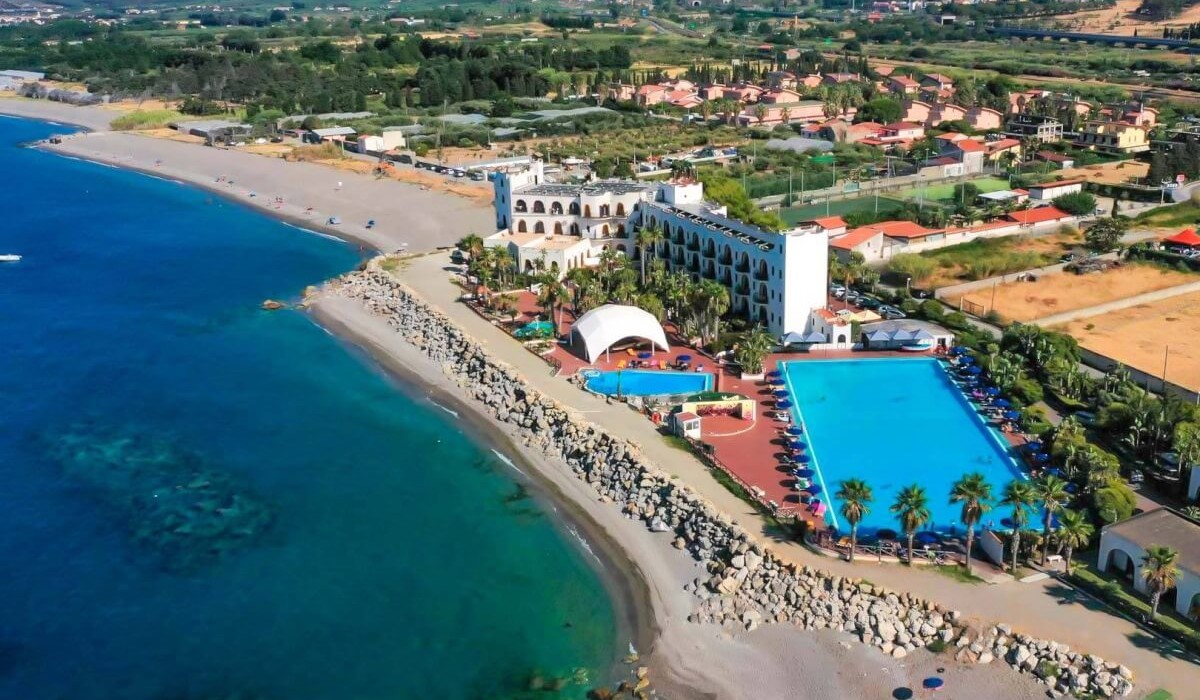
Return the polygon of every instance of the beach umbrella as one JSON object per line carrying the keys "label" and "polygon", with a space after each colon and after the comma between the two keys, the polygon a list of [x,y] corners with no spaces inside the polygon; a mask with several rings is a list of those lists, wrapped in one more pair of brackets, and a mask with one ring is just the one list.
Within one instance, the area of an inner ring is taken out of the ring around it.
{"label": "beach umbrella", "polygon": [[1002,518],[1000,522],[1003,527],[1011,529],[1015,528],[1015,522],[1010,518]]}
{"label": "beach umbrella", "polygon": [[776,407],[780,409],[790,409],[792,406],[791,400],[783,399],[776,402]]}
{"label": "beach umbrella", "polygon": [[922,684],[923,688],[935,691],[943,687],[944,683],[943,679],[939,677],[931,677],[924,679]]}
{"label": "beach umbrella", "polygon": [[950,349],[951,354],[956,355],[961,355],[965,353],[970,349],[965,346],[955,346]]}
{"label": "beach umbrella", "polygon": [[984,389],[984,393],[989,396],[997,396],[1000,394],[1000,390],[998,387],[990,386]]}
{"label": "beach umbrella", "polygon": [[983,370],[979,366],[975,365],[969,365],[964,371],[970,375],[977,375],[981,374]]}
{"label": "beach umbrella", "polygon": [[767,378],[778,379],[782,377],[782,373],[776,369],[771,371],[767,373]]}
{"label": "beach umbrella", "polygon": [[1031,441],[1024,446],[1031,451],[1039,451],[1043,449],[1043,442],[1034,440],[1036,441]]}
{"label": "beach umbrella", "polygon": [[794,470],[793,475],[799,478],[812,478],[814,473],[811,469],[805,468],[801,468]]}
{"label": "beach umbrella", "polygon": [[786,434],[793,436],[797,436],[803,434],[803,429],[797,425],[793,425],[786,428]]}
{"label": "beach umbrella", "polygon": [[879,530],[878,530],[876,534],[879,539],[888,540],[895,540],[898,536],[895,530],[884,528]]}
{"label": "beach umbrella", "polygon": [[680,362],[689,362],[694,358],[689,354],[678,355],[677,360]]}
{"label": "beach umbrella", "polygon": [[649,359],[653,356],[653,352],[642,351],[637,354],[639,359]]}
{"label": "beach umbrella", "polygon": [[820,484],[811,484],[805,489],[810,495],[815,495],[820,494],[822,490]]}
{"label": "beach umbrella", "polygon": [[799,454],[794,457],[795,461],[802,464],[806,464],[810,462],[810,456],[807,454]]}
{"label": "beach umbrella", "polygon": [[993,405],[999,408],[1007,408],[1011,406],[1011,402],[1006,399],[1001,398],[997,399],[993,402]]}
{"label": "beach umbrella", "polygon": [[1020,418],[1020,412],[1015,410],[1008,410],[1010,411],[1005,411],[1003,415],[1005,419],[1010,420],[1016,420]]}
{"label": "beach umbrella", "polygon": [[968,355],[963,355],[959,360],[959,362],[965,364],[970,365],[976,362],[975,358]]}
{"label": "beach umbrella", "polygon": [[921,544],[925,545],[934,544],[940,541],[941,537],[938,533],[931,531],[923,531],[916,534],[915,540]]}
{"label": "beach umbrella", "polygon": [[1039,462],[1045,462],[1049,460],[1050,456],[1046,453],[1042,452],[1038,452],[1033,455],[1034,459]]}
{"label": "beach umbrella", "polygon": [[780,389],[773,392],[774,396],[780,399],[786,398],[789,396],[789,392],[784,389]]}
{"label": "beach umbrella", "polygon": [[1065,488],[1066,491],[1071,494],[1075,494],[1078,490],[1078,486],[1074,483],[1068,483]]}
{"label": "beach umbrella", "polygon": [[906,687],[899,687],[893,690],[892,695],[893,700],[911,700],[914,696],[913,689]]}
{"label": "beach umbrella", "polygon": [[1056,468],[1052,468],[1047,470],[1047,474],[1062,478],[1065,475],[1062,469]]}

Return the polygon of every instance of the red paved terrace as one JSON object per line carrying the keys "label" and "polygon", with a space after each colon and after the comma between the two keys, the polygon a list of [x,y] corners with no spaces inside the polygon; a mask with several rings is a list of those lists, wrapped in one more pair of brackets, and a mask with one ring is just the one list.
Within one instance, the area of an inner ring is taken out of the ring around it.
{"label": "red paved terrace", "polygon": [[[691,355],[691,371],[703,371],[715,374],[715,390],[740,394],[756,401],[755,419],[751,422],[734,416],[701,416],[701,441],[710,446],[712,459],[746,486],[761,502],[778,504],[782,512],[795,515],[823,528],[824,523],[802,504],[789,467],[785,465],[785,429],[790,423],[778,419],[772,383],[763,379],[743,379],[738,373],[723,366],[721,361],[687,344],[670,324],[665,324],[670,351],[654,350],[650,363],[665,362],[672,367],[681,355]],[[652,351],[647,343],[619,345],[590,364],[581,354],[581,343],[574,348],[566,342],[575,316],[569,309],[562,309],[558,345],[544,357],[559,367],[559,374],[567,378],[585,368],[611,370],[629,366],[638,351]],[[767,371],[778,369],[778,362],[875,357],[905,358],[926,357],[927,353],[880,351],[821,350],[810,352],[773,353],[765,363]],[[518,294],[518,316],[509,328],[514,329],[531,321],[544,319],[533,293],[525,291]],[[1015,434],[1006,434],[1010,443],[1016,445],[1025,441],[1025,437]],[[841,308],[846,303],[830,298],[830,308]]]}

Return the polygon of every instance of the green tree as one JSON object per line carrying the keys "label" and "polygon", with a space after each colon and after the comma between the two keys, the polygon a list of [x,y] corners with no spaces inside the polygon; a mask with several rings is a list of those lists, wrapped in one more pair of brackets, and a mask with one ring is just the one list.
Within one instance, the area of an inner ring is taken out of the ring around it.
{"label": "green tree", "polygon": [[1012,556],[1011,571],[1016,572],[1021,538],[1021,532],[1027,523],[1030,515],[1029,508],[1036,502],[1037,494],[1033,487],[1027,482],[1019,480],[1014,480],[1007,485],[1000,504],[1009,506],[1013,509],[1011,519],[1013,523]]}
{"label": "green tree", "polygon": [[1095,528],[1088,520],[1086,515],[1079,511],[1064,509],[1059,518],[1059,527],[1055,534],[1058,543],[1065,550],[1065,569],[1068,575],[1071,571],[1074,550],[1086,548],[1094,534]]}
{"label": "green tree", "polygon": [[658,243],[662,241],[664,237],[664,233],[660,227],[647,225],[638,230],[636,239],[636,243],[639,249],[640,275],[641,284],[646,285],[646,262],[649,251],[655,249]]}
{"label": "green tree", "polygon": [[482,239],[479,235],[472,233],[462,238],[456,243],[456,247],[462,252],[467,254],[469,259],[476,257],[484,248],[484,244]]}
{"label": "green tree", "polygon": [[907,560],[910,566],[913,561],[913,542],[917,531],[931,519],[931,513],[928,507],[928,499],[925,489],[918,485],[911,485],[903,488],[897,495],[896,499],[891,508],[891,512],[898,516],[903,531],[907,539]]}
{"label": "green tree", "polygon": [[1151,611],[1151,619],[1157,617],[1158,606],[1162,595],[1176,585],[1179,574],[1178,562],[1179,554],[1176,550],[1165,546],[1150,546],[1141,560],[1143,567],[1141,574],[1150,591]]}
{"label": "green tree", "polygon": [[858,525],[870,511],[870,504],[873,499],[873,493],[870,486],[860,479],[855,478],[841,482],[840,487],[835,496],[842,504],[840,510],[842,515],[850,525],[851,529],[850,542],[849,561],[853,563],[857,539]]}
{"label": "green tree", "polygon": [[1116,479],[1105,477],[1105,484],[1095,489],[1093,496],[1093,506],[1100,519],[1109,524],[1125,520],[1132,516],[1136,506],[1136,495],[1128,486]]}
{"label": "green tree", "polygon": [[1071,495],[1068,490],[1068,482],[1053,475],[1046,475],[1037,481],[1035,485],[1036,494],[1043,506],[1043,545],[1041,555],[1041,565],[1045,566],[1051,539],[1052,525],[1055,515],[1064,509],[1071,499]]}
{"label": "green tree", "polygon": [[1086,192],[1079,192],[1059,196],[1053,200],[1054,206],[1074,216],[1085,216],[1093,213],[1096,207],[1096,200],[1094,196]]}
{"label": "green tree", "polygon": [[741,367],[744,375],[757,375],[763,373],[763,363],[774,344],[774,339],[761,325],[757,325],[752,329],[744,334],[734,350],[734,358]]}
{"label": "green tree", "polygon": [[967,529],[966,546],[966,567],[969,574],[972,569],[971,557],[975,528],[984,514],[990,510],[993,497],[992,487],[981,473],[973,472],[964,475],[953,484],[950,495],[950,503],[961,505],[961,520]]}
{"label": "green tree", "polygon": [[1113,217],[1097,221],[1087,228],[1084,234],[1086,245],[1090,250],[1099,253],[1109,252],[1117,248],[1128,229],[1129,221],[1123,217]]}

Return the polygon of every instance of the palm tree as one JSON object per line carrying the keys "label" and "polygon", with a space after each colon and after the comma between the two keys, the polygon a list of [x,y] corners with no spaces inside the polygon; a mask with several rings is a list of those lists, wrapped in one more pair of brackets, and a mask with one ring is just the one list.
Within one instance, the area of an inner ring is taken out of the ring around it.
{"label": "palm tree", "polygon": [[1037,499],[1036,491],[1027,481],[1013,480],[1005,489],[1001,504],[1012,507],[1013,537],[1012,572],[1016,571],[1020,545],[1021,531],[1028,521],[1029,515],[1028,509]]}
{"label": "palm tree", "polygon": [[834,495],[842,504],[840,510],[841,514],[851,526],[849,562],[853,562],[857,539],[858,524],[870,511],[870,503],[873,499],[873,494],[870,486],[860,479],[849,479],[841,482],[838,492]]}
{"label": "palm tree", "polygon": [[925,489],[918,485],[912,485],[902,489],[897,495],[895,502],[891,507],[891,512],[898,516],[903,530],[907,538],[907,561],[911,565],[913,561],[913,542],[916,532],[930,520],[931,515],[928,505],[928,499]]}
{"label": "palm tree", "polygon": [[642,284],[646,285],[646,265],[647,249],[653,250],[663,239],[664,235],[662,229],[657,226],[644,226],[637,232],[636,243],[639,249],[640,268],[640,279]]}
{"label": "palm tree", "polygon": [[1151,595],[1151,619],[1156,618],[1158,607],[1162,594],[1175,586],[1179,573],[1178,563],[1179,553],[1174,549],[1164,546],[1150,546],[1141,560],[1143,566],[1142,577],[1149,587]]}
{"label": "palm tree", "polygon": [[1071,495],[1068,490],[1068,482],[1053,475],[1046,475],[1036,483],[1035,487],[1037,498],[1041,501],[1043,508],[1043,544],[1041,556],[1041,565],[1045,566],[1051,539],[1051,527],[1055,514],[1065,508],[1071,499]]}
{"label": "palm tree", "polygon": [[966,474],[953,484],[950,495],[950,502],[961,504],[962,509],[960,518],[967,528],[966,547],[966,564],[967,572],[971,574],[971,553],[973,544],[975,527],[981,519],[983,515],[991,509],[991,501],[993,497],[991,485],[987,482],[983,474],[975,472]]}
{"label": "palm tree", "polygon": [[[542,285],[538,298],[539,305],[543,308],[550,320],[555,321],[555,334],[561,323],[561,316],[562,306],[571,299],[570,291],[553,275],[545,274],[540,281]],[[555,315],[556,308],[559,313]]]}
{"label": "palm tree", "polygon": [[734,350],[734,357],[742,369],[743,375],[757,375],[763,372],[763,362],[774,344],[774,338],[759,324],[750,331],[745,334]]}
{"label": "palm tree", "polygon": [[470,259],[475,258],[484,248],[484,243],[482,238],[476,234],[472,233],[460,239],[456,244],[456,248],[467,254]]}
{"label": "palm tree", "polygon": [[753,112],[758,124],[760,125],[764,122],[769,110],[767,106],[762,103],[757,103],[753,109]]}
{"label": "palm tree", "polygon": [[1059,518],[1059,527],[1055,535],[1060,545],[1065,551],[1065,573],[1070,574],[1071,570],[1073,551],[1086,547],[1094,534],[1094,526],[1090,523],[1085,514],[1079,511],[1064,509]]}

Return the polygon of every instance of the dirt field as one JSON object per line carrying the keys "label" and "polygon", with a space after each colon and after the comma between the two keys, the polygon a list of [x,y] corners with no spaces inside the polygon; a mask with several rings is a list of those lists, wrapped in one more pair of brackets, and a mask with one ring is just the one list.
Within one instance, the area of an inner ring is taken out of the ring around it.
{"label": "dirt field", "polygon": [[[1197,281],[1197,275],[1161,269],[1147,265],[1128,265],[1106,272],[1079,276],[1071,273],[1044,276],[1035,282],[1015,282],[999,286],[995,291],[995,310],[1006,319],[1025,322],[1067,311],[1084,308],[1148,292]],[[992,293],[991,289],[967,294],[964,299],[987,308],[991,307]]]}
{"label": "dirt field", "polygon": [[1167,381],[1195,390],[1200,390],[1200,293],[1172,298],[1074,322],[1058,328],[1071,334],[1085,347],[1156,376],[1162,375],[1165,355],[1167,362]]}
{"label": "dirt field", "polygon": [[1117,163],[1107,163],[1070,169],[1057,173],[1067,179],[1084,179],[1091,182],[1107,184],[1122,184],[1127,182],[1132,178],[1146,178],[1150,164],[1136,161],[1124,161]]}
{"label": "dirt field", "polygon": [[1187,7],[1178,15],[1165,21],[1151,21],[1141,18],[1135,14],[1141,0],[1118,0],[1114,6],[1099,10],[1060,15],[1052,20],[1054,24],[1063,26],[1073,31],[1112,33],[1133,35],[1135,28],[1141,36],[1161,36],[1161,30],[1165,27],[1183,27],[1200,21],[1200,6],[1194,5]]}

